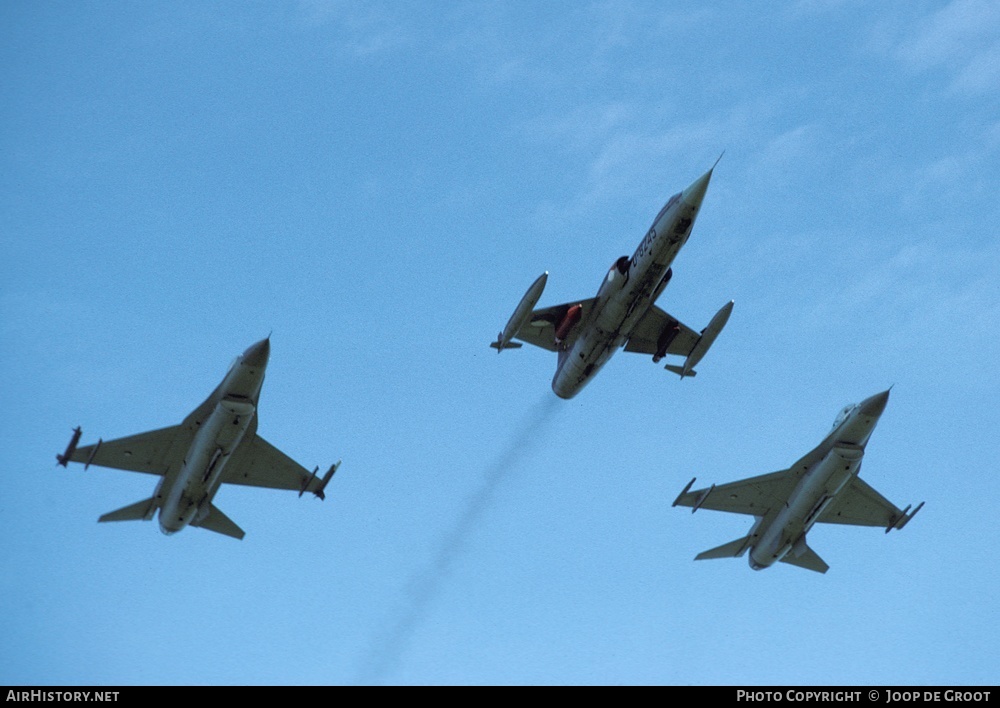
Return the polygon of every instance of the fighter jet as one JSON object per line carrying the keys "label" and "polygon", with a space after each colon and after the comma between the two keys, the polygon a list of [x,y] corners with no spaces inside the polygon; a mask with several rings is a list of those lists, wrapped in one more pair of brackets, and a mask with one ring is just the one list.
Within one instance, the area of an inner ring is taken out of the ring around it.
{"label": "fighter jet", "polygon": [[824,574],[829,566],[806,544],[806,535],[816,522],[884,527],[886,531],[903,528],[923,506],[922,501],[911,514],[897,508],[858,476],[866,445],[886,405],[889,395],[887,390],[840,410],[832,430],[819,445],[787,469],[693,492],[689,491],[695,480],[691,480],[672,505],[692,507],[692,513],[702,508],[752,515],[757,520],[747,535],[697,555],[696,560],[743,556],[749,549],[749,565],[755,570],[762,570],[779,561]]}
{"label": "fighter jet", "polygon": [[672,196],[659,212],[632,256],[623,255],[612,264],[595,297],[533,310],[546,284],[548,272],[543,273],[527,291],[504,329],[490,346],[500,351],[523,346],[516,339],[558,353],[558,364],[551,388],[561,398],[570,399],[582,389],[618,349],[649,355],[655,364],[668,354],[686,357],[682,365],[667,364],[665,368],[683,378],[697,374],[694,367],[704,356],[728,320],[733,306],[732,301],[724,305],[699,334],[654,304],[672,277],[671,263],[690,235],[715,166],[686,189]]}
{"label": "fighter jet", "polygon": [[151,497],[101,516],[99,522],[149,520],[159,511],[159,526],[164,534],[170,535],[190,525],[240,539],[245,533],[211,502],[223,483],[296,490],[300,497],[307,491],[321,499],[325,498],[324,490],[341,462],[332,465],[322,479],[317,478],[318,467],[311,473],[256,434],[258,401],[270,352],[269,337],[252,345],[237,357],[219,386],[179,425],[77,448],[82,431],[77,427],[65,452],[57,457],[58,464],[66,467],[70,461],[120,469],[157,475],[160,479]]}

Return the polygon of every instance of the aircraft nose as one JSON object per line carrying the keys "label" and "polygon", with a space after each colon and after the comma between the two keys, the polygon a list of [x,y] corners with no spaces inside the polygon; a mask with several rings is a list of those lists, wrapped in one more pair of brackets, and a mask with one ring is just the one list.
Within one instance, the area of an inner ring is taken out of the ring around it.
{"label": "aircraft nose", "polygon": [[682,196],[683,200],[689,205],[696,208],[700,207],[710,181],[714,167],[693,182],[689,187],[683,191]]}
{"label": "aircraft nose", "polygon": [[885,391],[874,395],[864,400],[860,405],[860,410],[862,414],[872,417],[879,417],[885,409],[889,396],[890,390]]}
{"label": "aircraft nose", "polygon": [[270,346],[269,337],[252,345],[246,349],[242,356],[242,363],[248,366],[255,367],[261,367],[266,366],[269,356]]}

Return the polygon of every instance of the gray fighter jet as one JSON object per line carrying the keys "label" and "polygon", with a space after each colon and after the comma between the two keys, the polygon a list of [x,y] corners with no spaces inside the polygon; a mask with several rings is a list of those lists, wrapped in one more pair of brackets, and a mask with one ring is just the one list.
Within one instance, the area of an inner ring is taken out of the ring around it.
{"label": "gray fighter jet", "polygon": [[211,502],[223,483],[293,490],[312,493],[321,499],[325,498],[324,490],[341,462],[333,464],[322,479],[317,478],[318,467],[311,473],[256,434],[258,400],[269,356],[269,338],[254,344],[236,359],[220,385],[179,425],[77,448],[82,429],[76,428],[66,451],[56,459],[64,468],[71,461],[126,470],[161,476],[152,497],[101,516],[99,522],[138,520],[151,520],[158,509],[160,529],[169,536],[189,525],[241,539],[245,533]]}
{"label": "gray fighter jet", "polygon": [[490,346],[500,351],[523,346],[516,339],[558,353],[558,365],[551,389],[559,396],[568,399],[576,395],[618,349],[651,355],[655,364],[668,354],[686,357],[682,365],[667,364],[666,369],[683,377],[696,375],[694,367],[704,356],[728,320],[733,306],[732,301],[723,306],[699,334],[653,304],[672,278],[671,263],[688,238],[710,181],[714,167],[687,188],[671,197],[657,215],[632,257],[622,256],[613,263],[600,287],[596,297],[533,310],[544,289],[548,273],[541,275],[527,291],[504,329]]}
{"label": "gray fighter jet", "polygon": [[757,520],[747,535],[696,556],[696,560],[743,556],[749,549],[749,565],[755,570],[762,570],[779,561],[825,574],[829,566],[806,544],[806,535],[816,522],[884,527],[886,531],[903,528],[923,506],[923,501],[909,514],[910,505],[902,511],[888,501],[858,476],[866,445],[886,405],[889,395],[887,390],[843,409],[836,418],[832,430],[819,445],[787,469],[731,483],[689,492],[695,480],[691,480],[672,505],[693,507],[692,513],[700,508],[752,515]]}

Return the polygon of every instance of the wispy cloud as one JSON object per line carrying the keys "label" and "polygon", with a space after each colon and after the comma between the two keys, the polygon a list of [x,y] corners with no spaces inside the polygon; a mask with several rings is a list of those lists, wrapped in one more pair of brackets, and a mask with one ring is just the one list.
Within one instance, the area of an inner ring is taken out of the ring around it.
{"label": "wispy cloud", "polygon": [[358,58],[381,54],[412,45],[415,40],[411,29],[402,22],[398,13],[389,12],[377,3],[358,3],[345,0],[299,0],[299,16],[302,22],[311,26],[324,26],[336,28],[338,47]]}
{"label": "wispy cloud", "polygon": [[813,124],[804,124],[795,126],[761,142],[759,149],[753,154],[751,169],[758,183],[764,182],[779,184],[787,181],[790,175],[800,170],[803,165],[814,164],[823,153],[819,137],[822,128]]}
{"label": "wispy cloud", "polygon": [[[679,116],[657,98],[644,103],[628,100],[583,104],[562,113],[543,112],[516,128],[525,139],[564,146],[568,174],[575,184],[567,198],[542,203],[538,217],[559,219],[584,214],[613,202],[619,204],[645,199],[649,190],[664,198],[669,195],[663,191],[686,186],[675,181],[698,176],[726,148],[736,148],[746,162],[747,178],[755,182],[776,182],[816,163],[817,146],[823,139],[823,126],[811,123],[791,123],[783,114],[781,93],[767,97],[757,97],[717,108],[701,116],[685,115],[674,123],[669,118]],[[658,178],[670,183],[654,183]]]}
{"label": "wispy cloud", "polygon": [[996,181],[996,154],[1000,144],[1000,124],[992,124],[968,131],[966,143],[946,154],[925,157],[917,154],[904,175],[900,174],[896,183],[901,204],[908,208],[926,208],[930,205],[945,209],[951,206],[967,206],[973,202],[990,205],[995,201]]}
{"label": "wispy cloud", "polygon": [[833,11],[838,10],[850,4],[859,4],[857,0],[799,0],[792,5],[791,12],[802,15],[827,13]]}
{"label": "wispy cloud", "polygon": [[[568,146],[567,170],[573,173],[576,186],[567,200],[542,202],[539,215],[543,219],[555,218],[561,220],[567,216],[584,214],[607,202],[633,198],[650,188],[650,177],[683,178],[675,167],[702,154],[706,160],[726,147],[727,117],[709,117],[701,121],[679,123],[657,131],[644,123],[640,117],[646,113],[636,106],[625,103],[609,103],[602,105],[583,106],[551,122],[542,117],[536,119],[537,135],[548,134],[549,139]],[[667,198],[665,191],[685,185],[652,185],[658,197]],[[669,174],[651,174],[651,168],[670,166]]]}
{"label": "wispy cloud", "polygon": [[1000,87],[1000,4],[987,0],[954,0],[942,8],[918,21],[914,27],[906,29],[892,52],[894,56],[916,72],[940,68],[950,72],[952,77],[949,88],[957,93],[978,94],[995,91]]}
{"label": "wispy cloud", "polygon": [[[758,251],[779,259],[789,278],[785,288],[809,294],[805,297],[791,298],[777,290],[775,302],[782,302],[781,317],[792,327],[802,328],[806,336],[824,336],[828,332],[848,333],[863,347],[876,346],[885,351],[930,362],[945,356],[951,366],[961,367],[971,375],[991,366],[999,352],[992,322],[1000,308],[1000,289],[994,275],[1000,268],[1000,249],[994,243],[972,243],[960,233],[950,232],[946,224],[935,224],[906,243],[888,250],[883,243],[855,239],[852,250],[841,248],[851,237],[836,233],[802,234],[793,239],[776,235],[758,244]],[[826,264],[827,272],[818,273],[810,265],[820,260]],[[799,281],[794,274],[802,272],[811,273],[807,281]]]}

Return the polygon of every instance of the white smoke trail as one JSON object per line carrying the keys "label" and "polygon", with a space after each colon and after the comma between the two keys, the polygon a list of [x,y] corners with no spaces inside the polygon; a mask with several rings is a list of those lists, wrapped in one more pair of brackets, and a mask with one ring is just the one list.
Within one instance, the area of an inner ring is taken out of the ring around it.
{"label": "white smoke trail", "polygon": [[408,602],[393,626],[377,639],[364,660],[359,673],[358,684],[382,684],[398,666],[415,629],[423,618],[461,552],[463,543],[479,521],[491,502],[498,487],[536,448],[544,438],[561,402],[547,391],[543,397],[531,408],[522,426],[493,462],[487,466],[481,486],[469,500],[463,512],[443,538],[427,567],[414,575],[409,584]]}

